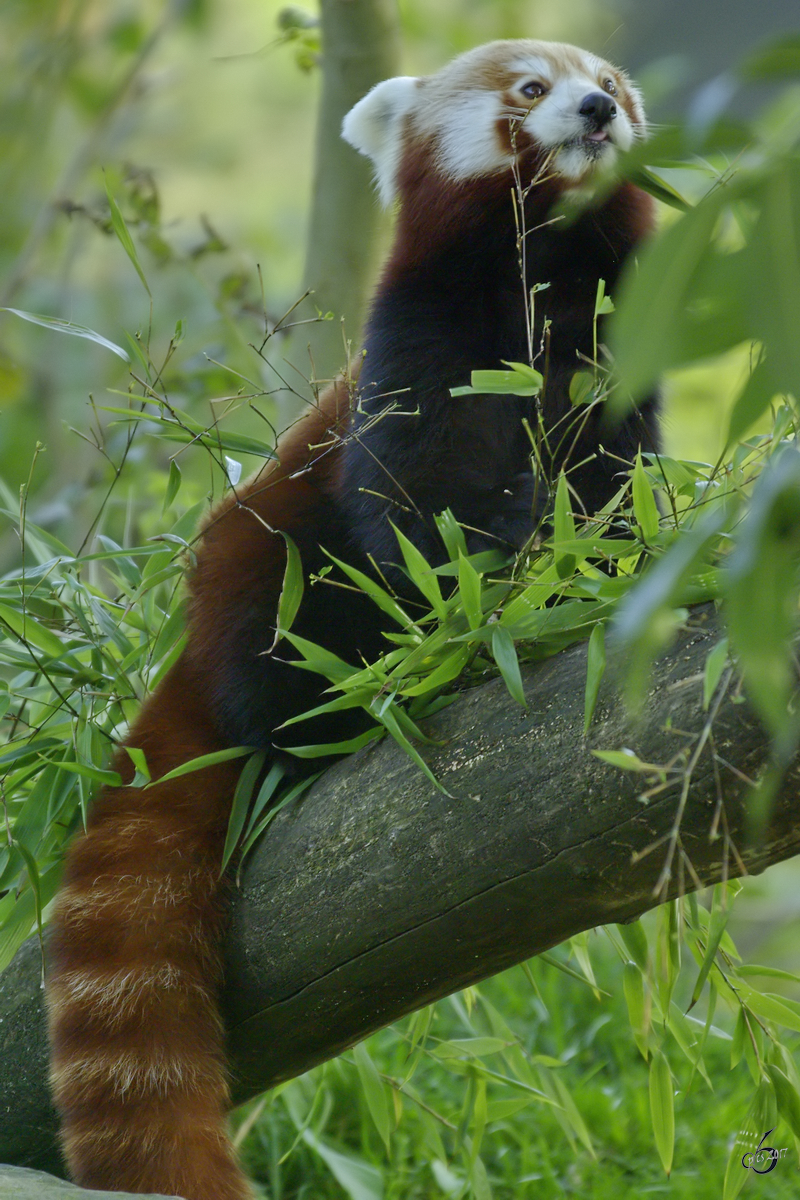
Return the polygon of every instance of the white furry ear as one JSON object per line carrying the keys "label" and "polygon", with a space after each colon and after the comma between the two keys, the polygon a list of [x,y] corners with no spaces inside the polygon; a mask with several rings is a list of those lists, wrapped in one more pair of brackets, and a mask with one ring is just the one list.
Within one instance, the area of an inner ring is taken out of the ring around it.
{"label": "white furry ear", "polygon": [[403,118],[412,107],[417,94],[418,79],[412,77],[396,77],[377,84],[350,111],[343,120],[342,137],[358,151],[372,160],[382,203],[388,207],[394,197],[396,176],[402,149]]}

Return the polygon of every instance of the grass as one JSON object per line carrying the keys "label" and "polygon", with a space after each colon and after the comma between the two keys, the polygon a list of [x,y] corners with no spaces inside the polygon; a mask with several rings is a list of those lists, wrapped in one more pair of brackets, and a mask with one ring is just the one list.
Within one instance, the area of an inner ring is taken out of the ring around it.
{"label": "grass", "polygon": [[[631,1038],[619,958],[603,934],[591,937],[591,956],[597,984],[609,994],[596,999],[592,990],[538,959],[513,969],[434,1007],[426,1044],[409,1084],[419,1102],[405,1096],[393,1108],[389,1158],[365,1103],[351,1052],[274,1092],[243,1142],[244,1159],[270,1200],[337,1198],[409,1200],[464,1195],[471,1140],[475,1138],[476,1083],[463,1073],[464,1060],[441,1058],[436,1050],[446,1041],[495,1035],[499,1013],[518,1039],[520,1054],[529,1068],[544,1060],[547,1079],[560,1081],[573,1099],[591,1141],[591,1149],[563,1125],[560,1110],[519,1090],[519,1059],[503,1051],[483,1055],[483,1064],[517,1086],[489,1080],[486,1089],[486,1123],[479,1149],[488,1187],[483,1196],[546,1200],[569,1196],[591,1196],[595,1200],[626,1200],[648,1195],[694,1200],[721,1197],[728,1156],[751,1103],[754,1084],[743,1061],[730,1068],[732,1019],[718,1008],[713,1024],[722,1026],[720,1036],[710,1036],[703,1056],[714,1092],[679,1053],[668,1054],[675,1079],[675,1156],[671,1177],[665,1176],[654,1143],[648,1093],[648,1068]],[[367,1045],[380,1074],[399,1081],[409,1074],[409,1039],[417,1016],[375,1035]],[[303,1122],[336,1151],[373,1168],[365,1190],[339,1179],[297,1129]],[[790,1149],[765,1181],[747,1176],[747,1186],[777,1200],[798,1195],[798,1164]],[[779,1148],[792,1145],[791,1135],[782,1121],[769,1142]],[[683,981],[682,1008],[688,1003],[688,981]],[[555,952],[565,962],[567,947]]]}

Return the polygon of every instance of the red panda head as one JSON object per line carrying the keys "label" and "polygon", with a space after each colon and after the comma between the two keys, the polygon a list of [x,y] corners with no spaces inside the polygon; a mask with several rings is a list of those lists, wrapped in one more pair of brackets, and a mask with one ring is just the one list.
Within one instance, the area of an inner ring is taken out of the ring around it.
{"label": "red panda head", "polygon": [[399,169],[408,149],[424,145],[439,172],[454,184],[507,172],[516,158],[525,155],[568,189],[587,182],[600,168],[607,168],[645,132],[645,118],[640,94],[623,72],[592,54],[571,45],[528,40],[493,42],[465,53],[431,77],[397,77],[378,84],[345,116],[342,137],[373,161],[381,199],[388,205],[396,194]]}

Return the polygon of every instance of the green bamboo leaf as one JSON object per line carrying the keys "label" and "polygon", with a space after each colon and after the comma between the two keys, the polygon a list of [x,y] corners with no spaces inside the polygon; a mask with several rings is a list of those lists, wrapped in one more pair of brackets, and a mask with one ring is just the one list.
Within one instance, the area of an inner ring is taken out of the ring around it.
{"label": "green bamboo leaf", "polygon": [[708,927],[706,950],[687,1011],[691,1009],[697,1001],[713,964],[730,915],[731,907],[723,908],[715,904]]}
{"label": "green bamboo leaf", "polygon": [[[571,509],[571,504],[567,482],[565,474],[561,472],[557,485],[553,519],[554,527],[554,540],[555,545],[573,541],[576,537],[575,525]],[[577,563],[575,555],[556,550],[554,545],[554,558],[556,570],[559,578],[563,580],[569,578],[574,573]]]}
{"label": "green bamboo leaf", "polygon": [[255,811],[262,812],[267,799],[262,799],[266,788],[266,780],[259,793],[256,803],[245,833],[240,857],[239,872],[241,872],[245,859],[264,831],[281,810],[299,798],[320,776],[323,772],[316,772],[302,779],[286,791],[261,819],[257,821]]}
{"label": "green bamboo leaf", "polygon": [[507,360],[501,360],[505,366],[506,366],[529,383],[541,387],[543,383],[543,377],[541,373],[526,363]]}
{"label": "green bamboo leaf", "polygon": [[731,1044],[731,1057],[730,1061],[731,1069],[735,1068],[741,1059],[744,1052],[744,1047],[745,1041],[748,1035],[744,1008],[740,1007],[738,1013]]}
{"label": "green bamboo leaf", "polygon": [[300,553],[295,543],[289,535],[281,531],[286,547],[286,563],[282,587],[278,607],[275,637],[272,648],[274,649],[280,639],[291,627],[301,604],[304,592],[304,577]]}
{"label": "green bamboo leaf", "polygon": [[772,977],[786,980],[787,982],[800,983],[800,975],[777,968],[753,964],[742,964],[737,967],[737,974],[744,977],[755,976]]}
{"label": "green bamboo leaf", "polygon": [[800,1096],[795,1086],[781,1069],[773,1064],[767,1064],[766,1068],[774,1087],[779,1112],[786,1121],[795,1136],[800,1138]]}
{"label": "green bamboo leaf", "polygon": [[445,620],[447,616],[447,607],[443,600],[438,580],[427,561],[418,549],[396,526],[392,525],[396,536],[410,577],[430,604],[432,609],[440,620]]}
{"label": "green bamboo leaf", "polygon": [[361,1085],[369,1112],[377,1130],[386,1147],[387,1156],[390,1152],[390,1115],[386,1087],[380,1078],[365,1043],[361,1042],[354,1047],[353,1053]]}
{"label": "green bamboo leaf", "polygon": [[796,1007],[783,997],[756,991],[743,984],[740,987],[740,998],[747,1007],[759,1017],[794,1031],[800,1033],[800,1005]]}
{"label": "green bamboo leaf", "polygon": [[505,1051],[509,1045],[509,1040],[497,1037],[480,1036],[469,1038],[455,1038],[442,1041],[429,1050],[433,1057],[441,1059],[464,1057],[480,1058]]}
{"label": "green bamboo leaf", "polygon": [[103,770],[87,764],[73,761],[58,761],[50,760],[51,764],[59,770],[74,774],[105,786],[114,787],[120,787],[122,783],[121,777],[118,772]]}
{"label": "green bamboo leaf", "polygon": [[350,1200],[383,1200],[383,1179],[378,1169],[354,1155],[335,1150],[309,1129],[305,1128],[301,1135],[303,1141],[322,1159]]}
{"label": "green bamboo leaf", "polygon": [[402,628],[415,627],[412,619],[398,602],[383,588],[367,575],[325,551],[328,557],[363,591],[372,599],[377,606],[394,620]]}
{"label": "green bamboo leaf", "polygon": [[443,686],[459,676],[471,656],[471,652],[467,644],[458,648],[446,657],[437,668],[414,685],[400,688],[400,695],[407,697],[423,695]]}
{"label": "green bamboo leaf", "polygon": [[459,595],[471,629],[475,629],[483,624],[483,613],[481,601],[481,577],[468,560],[468,558],[459,551],[458,562],[458,577]]}
{"label": "green bamboo leaf", "polygon": [[640,451],[637,455],[632,478],[632,489],[634,513],[640,529],[642,539],[645,544],[651,544],[655,539],[659,531],[659,514],[651,486],[642,462]]}
{"label": "green bamboo leaf", "polygon": [[742,1159],[744,1154],[755,1151],[766,1132],[773,1129],[776,1123],[776,1114],[775,1093],[771,1079],[762,1076],[760,1080],[750,1109],[735,1139],[727,1165],[723,1186],[723,1200],[735,1200],[751,1173],[743,1167]]}
{"label": "green bamboo leaf", "polygon": [[0,901],[0,973],[2,973],[12,960],[22,944],[36,926],[37,916],[37,903],[40,910],[51,900],[61,880],[61,862],[39,872],[38,900],[31,887],[26,887],[18,896],[12,891]]}
{"label": "green bamboo leaf", "polygon": [[331,652],[320,646],[287,630],[283,635],[293,646],[303,654],[304,660],[292,660],[294,666],[311,670],[326,677],[333,683],[340,683],[351,678],[355,674],[355,669]]}
{"label": "green bamboo leaf", "polygon": [[552,1080],[556,1093],[560,1101],[565,1117],[574,1132],[593,1158],[597,1158],[589,1132],[571,1093],[567,1089],[562,1079],[557,1073],[553,1073]]}
{"label": "green bamboo leaf", "polygon": [[585,689],[584,714],[584,737],[588,733],[594,713],[606,665],[604,623],[598,623],[593,629],[589,640],[587,654],[587,673]]}
{"label": "green bamboo leaf", "polygon": [[649,953],[647,937],[640,919],[638,919],[628,924],[617,924],[616,928],[633,959],[643,973],[647,971]]}
{"label": "green bamboo leaf", "polygon": [[45,737],[23,742],[22,744],[13,746],[0,755],[0,767],[8,767],[12,764],[22,765],[25,761],[42,756],[48,751],[57,747],[63,750],[63,742],[61,738]]}
{"label": "green bamboo leaf", "polygon": [[471,385],[449,389],[452,397],[471,395],[492,394],[526,396],[534,396],[539,394],[543,382],[541,374],[523,364],[515,364],[511,370],[476,370],[471,373]]}
{"label": "green bamboo leaf", "polygon": [[149,786],[152,787],[200,770],[226,762],[236,758],[253,755],[253,747],[239,746],[199,756],[175,768],[152,782]]}
{"label": "green bamboo leaf", "polygon": [[628,1010],[632,1033],[637,1046],[646,1062],[649,1056],[647,1041],[649,1029],[646,1014],[644,998],[644,984],[642,972],[634,962],[625,962],[623,969],[623,989]]}
{"label": "green bamboo leaf", "polygon": [[800,161],[788,156],[778,161],[777,167],[762,177],[758,198],[762,212],[748,248],[758,268],[751,272],[745,300],[752,315],[754,332],[766,345],[770,372],[781,390],[796,392],[800,375],[800,340],[797,336],[796,314],[800,311]]}
{"label": "green bamboo leaf", "polygon": [[665,1172],[669,1176],[671,1172],[674,1148],[674,1102],[671,1072],[666,1059],[661,1051],[657,1050],[653,1054],[650,1065],[649,1084],[651,1117],[655,1141]]}
{"label": "green bamboo leaf", "polygon": [[[247,839],[281,783],[287,775],[287,766],[281,762],[275,762],[271,767],[261,785],[254,801],[244,829],[243,839]],[[289,793],[295,793],[295,789],[291,788]],[[291,794],[287,798],[294,798]]]}
{"label": "green bamboo leaf", "polygon": [[762,360],[753,369],[742,391],[731,409],[725,446],[730,447],[743,438],[769,407],[775,397],[781,390],[773,378],[768,360]]}
{"label": "green bamboo leaf", "polygon": [[112,226],[120,243],[131,261],[148,295],[153,298],[139,261],[133,240],[123,216],[110,189],[107,178],[105,182],[106,193],[109,205]]}
{"label": "green bamboo leaf", "polygon": [[451,560],[458,561],[459,552],[465,556],[469,553],[464,532],[452,513],[450,509],[446,509],[433,518]]}
{"label": "green bamboo leaf", "polygon": [[375,713],[376,717],[410,758],[415,762],[434,786],[445,795],[450,796],[450,794],[444,786],[436,777],[403,730],[401,720],[406,715],[393,704],[386,706],[380,714]]}
{"label": "green bamboo leaf", "polygon": [[527,702],[524,691],[516,648],[513,639],[507,629],[498,624],[493,626],[491,645],[492,654],[512,698],[527,709]]}
{"label": "green bamboo leaf", "polygon": [[680,343],[681,332],[694,281],[709,252],[713,232],[727,198],[724,189],[718,189],[685,214],[649,245],[638,259],[638,270],[627,275],[625,288],[614,319],[612,347],[625,388],[619,391],[619,400],[611,406],[621,408],[626,402],[625,389],[635,398],[643,394],[666,368],[681,361],[683,353]]}
{"label": "green bamboo leaf", "polygon": [[738,69],[739,76],[747,82],[762,81],[772,82],[778,79],[795,79],[800,73],[800,34],[788,33],[768,41],[765,45],[761,45],[743,60]]}
{"label": "green bamboo leaf", "polygon": [[[236,786],[230,812],[220,868],[220,879],[224,874],[225,870],[242,836],[256,783],[264,765],[266,755],[266,751],[256,751],[245,763]],[[279,771],[279,778],[284,774],[283,767],[273,767],[271,771]]]}
{"label": "green bamboo leaf", "polygon": [[0,604],[0,621],[15,633],[23,642],[31,644],[41,650],[50,657],[57,658],[64,654],[67,648],[61,640],[52,632],[39,624],[29,612],[12,608],[5,604]]}
{"label": "green bamboo leaf", "polygon": [[162,514],[167,511],[175,499],[181,486],[182,478],[181,471],[176,459],[172,458],[170,462],[169,476],[162,509]]}
{"label": "green bamboo leaf", "polygon": [[703,711],[708,711],[711,700],[715,693],[728,660],[729,640],[723,637],[709,653],[706,659],[703,682]]}
{"label": "green bamboo leaf", "polygon": [[320,715],[342,711],[357,707],[368,707],[375,696],[380,685],[376,680],[371,686],[357,687],[335,697],[328,702],[305,711],[289,719],[276,728],[283,729]]}
{"label": "green bamboo leaf", "polygon": [[613,751],[591,750],[592,754],[603,762],[623,770],[641,772],[650,772],[659,769],[653,765],[640,760],[634,751],[626,748],[620,751]]}
{"label": "green bamboo leaf", "polygon": [[144,786],[151,781],[151,776],[145,753],[142,749],[126,745],[123,748],[133,763],[135,770],[135,774],[134,779],[126,786],[139,787]]}
{"label": "green bamboo leaf", "polygon": [[130,358],[124,349],[89,328],[60,319],[32,313],[14,308],[5,307],[0,310],[9,312],[29,322],[51,330],[90,340],[110,350],[124,361],[129,362]]}
{"label": "green bamboo leaf", "polygon": [[476,1155],[475,1159],[471,1166],[470,1180],[471,1184],[471,1190],[474,1200],[492,1200],[492,1192],[485,1166],[479,1155]]}
{"label": "green bamboo leaf", "polygon": [[729,557],[725,583],[729,632],[733,648],[744,675],[747,693],[773,738],[781,738],[798,720],[789,709],[789,696],[795,685],[795,669],[790,649],[798,624],[798,593],[797,564],[800,551],[800,454],[789,446],[773,458],[757,480],[748,513],[739,528],[736,548]]}
{"label": "green bamboo leaf", "polygon": [[362,748],[381,735],[383,730],[379,725],[369,729],[357,737],[335,743],[318,744],[299,746],[280,747],[286,752],[303,759],[310,759],[335,755],[354,753]]}
{"label": "green bamboo leaf", "polygon": [[628,176],[632,182],[661,202],[682,212],[686,212],[692,207],[676,189],[647,167],[640,166],[628,172]]}
{"label": "green bamboo leaf", "polygon": [[615,311],[615,306],[610,296],[607,295],[605,289],[605,280],[599,279],[597,287],[594,311],[595,318],[604,315],[609,314]]}
{"label": "green bamboo leaf", "polygon": [[593,397],[595,388],[595,381],[593,372],[581,369],[575,372],[572,376],[569,387],[569,395],[571,403],[576,407],[590,402]]}

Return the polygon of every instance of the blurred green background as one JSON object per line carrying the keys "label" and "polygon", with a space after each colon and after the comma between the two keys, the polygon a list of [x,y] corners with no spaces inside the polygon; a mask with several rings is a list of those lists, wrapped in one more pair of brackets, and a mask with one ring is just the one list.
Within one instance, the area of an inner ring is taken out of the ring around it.
{"label": "blurred green background", "polygon": [[[0,9],[0,304],[67,320],[127,346],[125,333],[149,342],[154,362],[164,358],[180,321],[181,338],[162,379],[172,401],[206,425],[213,402],[235,394],[244,377],[265,393],[259,417],[245,408],[231,423],[263,435],[263,421],[284,425],[309,393],[302,329],[273,341],[268,363],[257,356],[251,344],[301,296],[319,76],[314,66],[315,31],[288,38],[280,0],[6,0]],[[486,1002],[502,1008],[529,1053],[547,1053],[565,1062],[564,1075],[599,1145],[600,1164],[584,1147],[575,1159],[552,1112],[514,1118],[513,1098],[502,1093],[486,1153],[497,1195],[716,1196],[730,1141],[750,1094],[748,1076],[726,1086],[727,1045],[719,1053],[721,1096],[690,1086],[681,1114],[675,1176],[667,1182],[653,1148],[646,1099],[646,1068],[631,1043],[624,1053],[610,1031],[627,1017],[619,992],[606,1007],[553,968],[538,967],[536,989],[519,968],[485,986]],[[774,1],[751,11],[745,4],[514,0],[402,0],[403,73],[432,71],[456,52],[497,36],[527,36],[571,40],[636,67],[656,114],[686,108],[712,74],[760,33],[787,26],[795,7]],[[114,474],[127,433],[100,410],[129,388],[129,366],[105,348],[0,314],[0,504],[13,513],[21,485],[30,480],[28,518],[77,549]],[[387,1168],[362,1098],[354,1102],[355,1067],[340,1061],[293,1085],[251,1128],[246,1155],[275,1196],[377,1196],[374,1174],[347,1184],[301,1131],[314,1104],[315,1124],[361,1160]],[[670,453],[709,460],[719,452],[725,413],[748,364],[737,353],[669,379],[665,436]],[[744,955],[798,971],[797,866],[789,862],[748,884],[731,923],[731,933]],[[141,541],[159,530],[170,446],[140,438],[98,527],[122,542]],[[386,1197],[459,1194],[436,1142],[437,1118],[401,1124],[386,1181]],[[465,1082],[434,1065],[418,1088],[424,1104],[458,1123]],[[434,1030],[441,1038],[489,1035],[493,1029],[481,997],[474,1021],[461,999],[438,1008]],[[205,455],[182,455],[181,507],[203,500],[210,489]],[[152,302],[111,227],[107,186],[125,215],[152,293]],[[397,1072],[402,1036],[394,1029],[370,1043],[382,1072]],[[0,521],[0,566],[9,566],[19,555],[12,519]],[[788,1163],[764,1185],[774,1197],[795,1195]],[[620,979],[603,948],[597,978],[612,991]],[[785,90],[785,120],[800,119],[800,88]],[[300,1150],[284,1169],[281,1158],[301,1141]],[[796,985],[775,984],[797,1000]]]}

